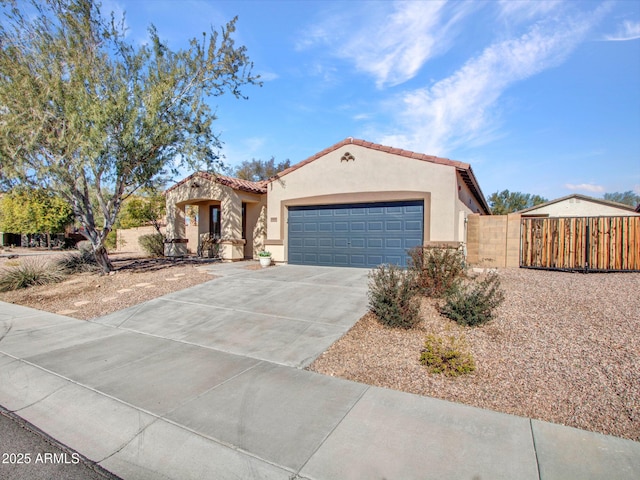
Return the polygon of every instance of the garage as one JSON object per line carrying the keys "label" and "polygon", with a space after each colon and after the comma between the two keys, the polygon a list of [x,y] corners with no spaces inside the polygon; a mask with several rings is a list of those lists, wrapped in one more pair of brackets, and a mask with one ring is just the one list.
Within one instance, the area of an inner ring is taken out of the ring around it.
{"label": "garage", "polygon": [[406,265],[408,259],[407,250],[423,244],[424,218],[424,201],[386,202],[312,206],[290,206],[288,210],[288,259],[290,264],[360,267],[370,268],[384,263]]}

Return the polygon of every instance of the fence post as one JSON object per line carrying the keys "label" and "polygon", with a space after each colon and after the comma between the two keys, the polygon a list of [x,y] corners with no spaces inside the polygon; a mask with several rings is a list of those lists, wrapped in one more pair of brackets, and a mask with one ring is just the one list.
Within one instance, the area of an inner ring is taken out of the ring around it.
{"label": "fence post", "polygon": [[590,248],[590,225],[588,219],[586,219],[586,225],[585,232],[586,230],[585,243],[585,258],[584,263],[585,267],[585,273],[588,272],[589,268]]}

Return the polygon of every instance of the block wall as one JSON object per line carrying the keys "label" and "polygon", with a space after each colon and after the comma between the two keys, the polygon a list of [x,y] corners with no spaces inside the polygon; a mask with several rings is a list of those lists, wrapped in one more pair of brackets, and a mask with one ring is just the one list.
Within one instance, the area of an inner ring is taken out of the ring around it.
{"label": "block wall", "polygon": [[520,231],[520,215],[518,214],[488,216],[476,214],[468,215],[467,232],[467,260],[471,265],[485,267],[519,267]]}

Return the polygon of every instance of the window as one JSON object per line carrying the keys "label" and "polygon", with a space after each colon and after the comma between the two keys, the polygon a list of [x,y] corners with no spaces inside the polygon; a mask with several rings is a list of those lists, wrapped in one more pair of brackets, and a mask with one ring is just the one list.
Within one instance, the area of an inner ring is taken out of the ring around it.
{"label": "window", "polygon": [[217,239],[221,238],[221,211],[219,205],[210,205],[210,214],[209,231],[212,236]]}

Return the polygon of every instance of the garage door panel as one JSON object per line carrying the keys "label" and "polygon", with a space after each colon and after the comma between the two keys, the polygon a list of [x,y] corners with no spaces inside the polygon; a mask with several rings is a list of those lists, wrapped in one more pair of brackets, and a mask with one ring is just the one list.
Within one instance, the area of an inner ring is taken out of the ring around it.
{"label": "garage door panel", "polygon": [[388,249],[394,249],[403,248],[403,239],[401,238],[386,238],[385,241],[385,248]]}
{"label": "garage door panel", "polygon": [[290,207],[288,231],[289,263],[365,267],[373,267],[383,263],[407,264],[406,249],[422,244],[423,224],[423,202],[419,202],[395,202],[304,207]]}
{"label": "garage door panel", "polygon": [[384,261],[380,262],[381,263],[393,264],[397,265],[406,266],[406,261],[403,256],[397,255],[386,255]]}
{"label": "garage door panel", "polygon": [[337,232],[348,232],[349,230],[349,224],[346,222],[338,222],[334,223],[334,231]]}
{"label": "garage door panel", "polygon": [[400,215],[404,213],[403,208],[404,207],[386,207],[385,212],[385,214],[390,215],[396,214]]}
{"label": "garage door panel", "polygon": [[348,246],[348,239],[344,238],[334,238],[333,240],[333,244],[334,248],[338,249],[343,248],[347,248]]}
{"label": "garage door panel", "polygon": [[350,255],[350,264],[353,266],[359,266],[363,267],[367,266],[365,260],[365,255],[361,254]]}
{"label": "garage door panel", "polygon": [[349,266],[349,256],[345,254],[334,254],[333,259],[333,263],[334,265],[345,266]]}
{"label": "garage door panel", "polygon": [[415,238],[413,239],[405,239],[404,244],[404,246],[405,250],[406,250],[423,245],[422,244],[422,240],[420,239]]}
{"label": "garage door panel", "polygon": [[298,264],[302,263],[304,259],[302,254],[298,252],[291,252],[290,250],[289,255],[289,262],[293,264]]}
{"label": "garage door panel", "polygon": [[387,221],[385,224],[385,228],[387,232],[391,231],[396,232],[402,231],[403,222],[401,221]]}
{"label": "garage door panel", "polygon": [[367,255],[367,261],[369,264],[373,264],[378,265],[384,263],[385,263],[383,255],[379,254],[380,255]]}
{"label": "garage door panel", "polygon": [[406,221],[405,224],[405,228],[404,226],[405,231],[418,232],[416,231],[422,232],[422,222],[416,221]]}
{"label": "garage door panel", "polygon": [[404,212],[407,213],[418,213],[422,214],[423,209],[423,205],[408,205],[404,207]]}

